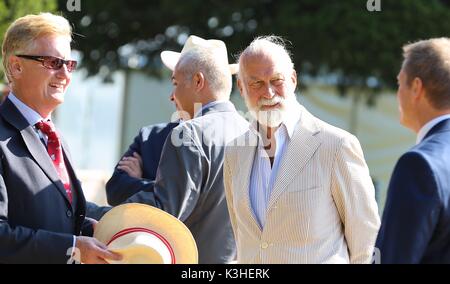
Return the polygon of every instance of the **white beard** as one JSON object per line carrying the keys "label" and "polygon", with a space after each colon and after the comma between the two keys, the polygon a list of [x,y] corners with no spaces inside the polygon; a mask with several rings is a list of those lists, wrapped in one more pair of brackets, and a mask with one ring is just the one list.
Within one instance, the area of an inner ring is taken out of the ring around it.
{"label": "white beard", "polygon": [[285,111],[283,107],[276,109],[270,110],[264,111],[266,110],[261,110],[261,107],[269,105],[273,105],[279,103],[283,103],[284,99],[278,96],[275,96],[271,99],[263,99],[259,100],[257,106],[251,106],[248,100],[247,101],[247,96],[243,96],[245,97],[245,102],[249,111],[253,118],[257,120],[261,124],[265,126],[270,128],[277,127],[283,122],[285,115]]}
{"label": "white beard", "polygon": [[257,112],[251,111],[253,117],[261,124],[267,127],[268,127],[272,128],[277,127],[282,123],[284,118],[283,111],[279,109],[275,110],[265,111],[259,111]]}

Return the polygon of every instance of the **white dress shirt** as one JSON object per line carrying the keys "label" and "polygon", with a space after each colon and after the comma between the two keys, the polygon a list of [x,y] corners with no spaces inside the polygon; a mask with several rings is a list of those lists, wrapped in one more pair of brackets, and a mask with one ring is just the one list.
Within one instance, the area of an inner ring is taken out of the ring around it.
{"label": "white dress shirt", "polygon": [[40,131],[35,125],[40,121],[47,121],[51,120],[51,115],[50,115],[46,118],[42,118],[41,115],[24,103],[19,99],[11,92],[8,96],[7,98],[14,104],[19,111],[25,118],[29,124],[30,125],[32,125],[38,138],[45,142],[46,145],[48,140],[47,136]]}
{"label": "white dress shirt", "polygon": [[448,119],[450,119],[450,114],[446,114],[446,115],[439,116],[426,123],[420,130],[418,133],[417,137],[416,144],[419,144],[425,137],[432,128],[442,121]]}
{"label": "white dress shirt", "polygon": [[296,126],[300,118],[300,113],[296,112],[289,112],[286,118],[274,133],[276,144],[276,148],[272,167],[270,160],[264,147],[263,141],[260,135],[254,161],[253,162],[252,170],[250,180],[250,188],[249,192],[251,205],[255,216],[261,228],[265,226],[266,211],[273,187],[279,171],[280,164],[286,150],[286,146],[292,137]]}

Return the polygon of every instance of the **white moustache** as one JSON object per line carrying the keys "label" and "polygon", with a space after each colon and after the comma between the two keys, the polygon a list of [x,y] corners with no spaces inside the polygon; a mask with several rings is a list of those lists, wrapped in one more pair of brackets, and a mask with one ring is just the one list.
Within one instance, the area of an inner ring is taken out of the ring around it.
{"label": "white moustache", "polygon": [[259,108],[265,106],[272,106],[277,104],[283,102],[284,99],[282,97],[278,96],[274,96],[273,98],[269,99],[261,98],[258,102],[258,106]]}

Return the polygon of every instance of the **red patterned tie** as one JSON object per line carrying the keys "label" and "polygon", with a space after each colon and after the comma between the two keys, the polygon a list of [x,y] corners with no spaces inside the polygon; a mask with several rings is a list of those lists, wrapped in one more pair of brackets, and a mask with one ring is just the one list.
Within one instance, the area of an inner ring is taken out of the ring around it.
{"label": "red patterned tie", "polygon": [[36,124],[36,127],[44,133],[48,137],[47,146],[47,150],[52,160],[58,174],[63,184],[70,202],[72,203],[72,194],[70,185],[70,181],[67,170],[65,165],[59,136],[55,129],[54,124],[50,121],[41,121]]}

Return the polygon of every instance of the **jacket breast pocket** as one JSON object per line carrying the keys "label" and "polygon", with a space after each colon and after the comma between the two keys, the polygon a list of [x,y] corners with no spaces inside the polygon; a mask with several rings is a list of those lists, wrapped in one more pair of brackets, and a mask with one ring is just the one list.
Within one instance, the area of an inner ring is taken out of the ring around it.
{"label": "jacket breast pocket", "polygon": [[323,188],[322,185],[318,184],[310,184],[312,185],[300,186],[292,186],[286,191],[290,193],[300,192],[315,191],[319,190]]}

